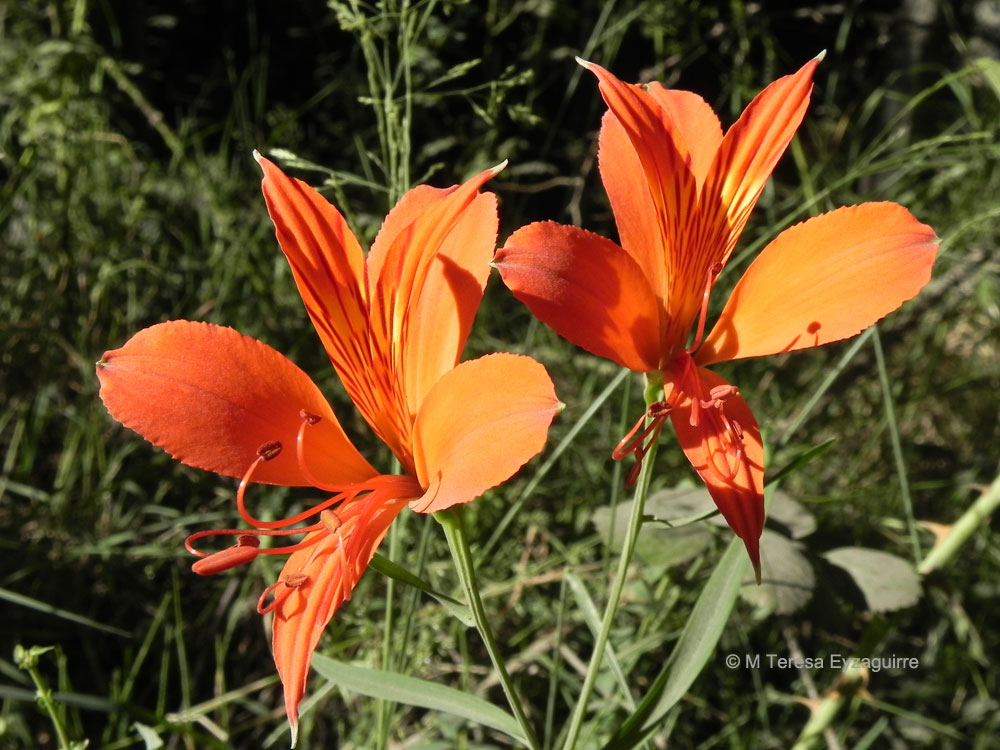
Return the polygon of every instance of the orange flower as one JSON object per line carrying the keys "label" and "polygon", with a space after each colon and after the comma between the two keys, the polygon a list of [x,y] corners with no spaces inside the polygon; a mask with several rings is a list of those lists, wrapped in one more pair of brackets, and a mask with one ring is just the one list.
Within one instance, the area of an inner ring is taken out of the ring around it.
{"label": "orange flower", "polygon": [[[367,258],[339,212],[305,183],[288,178],[272,163],[262,158],[264,197],[306,308],[351,399],[403,466],[403,475],[380,476],[352,445],[316,385],[288,359],[264,344],[225,327],[186,321],[166,322],[138,332],[123,348],[106,353],[97,368],[103,402],[115,418],[189,465],[242,479],[237,496],[239,513],[252,528],[204,531],[188,539],[188,548],[200,557],[194,572],[212,574],[250,561],[260,554],[290,553],[278,582],[265,592],[257,608],[274,612],[273,649],[294,738],[298,704],[305,690],[310,658],[326,625],[350,595],[396,515],[406,506],[427,514],[469,501],[507,479],[542,449],[551,420],[560,406],[545,368],[529,357],[500,353],[457,364],[487,281],[497,230],[496,197],[478,190],[497,170],[484,171],[461,186],[443,190],[421,185],[406,194],[388,216]],[[317,488],[331,497],[302,512],[275,522],[259,521],[246,510],[243,493],[249,481]],[[237,545],[209,555],[193,549],[193,541],[215,535],[237,536]],[[260,548],[260,537],[306,533],[304,540],[286,547]]]}
{"label": "orange flower", "polygon": [[648,408],[649,428],[638,433],[639,424],[614,452],[617,459],[632,451],[640,461],[668,417],[688,458],[706,484],[725,520],[744,542],[760,581],[758,541],[763,527],[763,447],[756,420],[735,387],[704,367],[719,362],[816,346],[855,335],[917,294],[929,279],[937,248],[936,234],[895,203],[871,203],[834,210],[787,229],[763,250],[737,285],[712,331],[702,340],[709,292],[731,253],[768,178],[799,125],[808,104],[817,57],[794,74],[775,81],[757,96],[724,136],[717,116],[702,98],[689,92],[626,84],[596,64],[580,62],[596,75],[609,110],[603,118],[599,142],[600,171],[617,223],[621,245],[575,227],[542,221],[516,231],[494,258],[505,283],[535,315],[573,343],[635,371],[662,374],[664,399]]}

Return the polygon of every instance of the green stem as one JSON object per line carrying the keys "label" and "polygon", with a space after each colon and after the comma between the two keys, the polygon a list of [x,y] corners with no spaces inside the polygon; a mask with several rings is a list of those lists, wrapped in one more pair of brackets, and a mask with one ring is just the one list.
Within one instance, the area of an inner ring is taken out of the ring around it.
{"label": "green stem", "polygon": [[38,701],[49,716],[57,736],[60,750],[69,750],[76,745],[72,745],[63,722],[59,706],[54,699],[52,692],[38,668],[38,657],[48,651],[52,651],[54,647],[44,647],[34,646],[28,649],[18,645],[13,652],[16,665],[27,672],[36,686],[36,696]]}
{"label": "green stem", "polygon": [[[568,750],[576,747],[589,701],[603,662],[604,654],[626,581],[636,542],[643,523],[645,501],[647,496],[657,447],[655,442],[645,456],[637,481],[631,513],[618,567],[604,612],[600,628],[581,691],[573,712],[563,747]],[[657,373],[647,376],[647,386],[644,393],[644,400],[647,407],[654,402],[662,399],[663,388],[662,377]]]}
{"label": "green stem", "polygon": [[988,519],[1000,506],[1000,475],[994,481],[956,522],[952,527],[947,537],[933,547],[919,564],[917,570],[922,576],[947,564],[957,553],[975,531],[983,527]]}
{"label": "green stem", "polygon": [[840,676],[834,689],[828,693],[818,702],[812,706],[810,718],[802,730],[792,750],[811,750],[818,745],[823,735],[832,725],[835,718],[841,709],[864,685],[864,672],[856,667],[847,670]]}
{"label": "green stem", "polygon": [[501,654],[480,595],[471,551],[468,542],[461,505],[447,510],[438,512],[434,516],[442,525],[461,581],[478,630],[485,644],[511,709],[523,732],[528,746],[534,750],[540,747],[517,695]]}

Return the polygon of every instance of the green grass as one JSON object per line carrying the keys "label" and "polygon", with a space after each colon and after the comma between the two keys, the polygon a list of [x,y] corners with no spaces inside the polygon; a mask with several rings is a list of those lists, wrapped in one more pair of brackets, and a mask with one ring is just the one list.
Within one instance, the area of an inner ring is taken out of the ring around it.
{"label": "green grass", "polygon": [[[724,286],[780,228],[835,206],[870,200],[898,200],[944,240],[930,286],[864,340],[719,368],[737,380],[765,430],[773,472],[829,440],[829,446],[781,478],[780,487],[816,517],[816,531],[798,541],[816,573],[816,593],[801,610],[781,616],[739,599],[702,671],[683,689],[647,741],[646,747],[792,747],[810,719],[801,699],[820,699],[838,683],[836,669],[728,669],[724,654],[895,655],[919,657],[921,668],[874,673],[837,703],[817,703],[833,717],[817,747],[992,747],[998,733],[995,604],[1000,588],[1000,546],[989,528],[977,530],[946,565],[922,578],[919,602],[874,614],[850,579],[821,556],[834,548],[863,545],[913,562],[934,542],[921,522],[953,523],[1000,472],[1000,209],[1000,65],[979,57],[968,2],[918,40],[895,9],[880,17],[849,3],[843,16],[770,15],[738,1],[719,13],[694,3],[594,2],[571,14],[559,2],[382,4],[300,3],[286,28],[250,5],[199,63],[214,76],[201,95],[160,50],[201,20],[190,7],[153,20],[117,3],[17,1],[0,13],[0,462],[0,600],[0,747],[58,748],[53,722],[34,700],[37,684],[15,661],[14,646],[58,646],[36,662],[69,738],[108,748],[204,748],[285,747],[287,731],[266,628],[253,605],[279,568],[270,560],[209,580],[191,574],[182,539],[212,524],[233,524],[233,482],[181,466],[110,420],[98,398],[93,362],[147,324],[180,317],[231,325],[280,349],[318,380],[346,428],[378,466],[390,465],[343,393],[305,315],[267,218],[250,149],[282,149],[322,168],[297,171],[341,206],[361,236],[370,241],[393,197],[415,181],[446,185],[507,158],[511,166],[490,185],[501,197],[501,239],[526,222],[548,217],[616,236],[592,155],[603,105],[592,80],[571,61],[575,53],[602,63],[627,80],[650,77],[706,95],[727,125],[764,84],[827,48],[806,122],[755,212]],[[597,508],[629,501],[609,451],[641,411],[642,383],[629,377],[606,392],[619,370],[571,346],[539,323],[493,278],[465,356],[498,350],[528,352],[548,366],[566,409],[555,422],[547,451],[506,485],[465,508],[485,610],[542,746],[560,748],[581,687],[618,558],[593,522]],[[329,628],[319,650],[330,659],[425,679],[508,708],[482,640],[431,597],[369,571]],[[708,543],[682,564],[631,567],[608,640],[619,669],[600,669],[583,720],[581,748],[612,739],[661,674],[725,552],[730,535],[711,526]],[[505,736],[437,710],[411,707],[338,687],[314,671],[302,721],[302,747],[503,747]],[[463,597],[444,533],[433,520],[404,512],[381,552],[443,593]],[[653,491],[693,483],[694,475],[665,431],[652,478]],[[308,493],[254,486],[251,500],[267,514],[304,500]],[[292,56],[311,53],[309,80]],[[140,31],[149,48],[128,46]]]}

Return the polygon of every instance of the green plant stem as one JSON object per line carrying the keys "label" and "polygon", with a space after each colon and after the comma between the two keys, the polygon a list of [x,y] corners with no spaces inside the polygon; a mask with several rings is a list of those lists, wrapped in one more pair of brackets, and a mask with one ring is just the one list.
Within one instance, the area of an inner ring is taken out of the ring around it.
{"label": "green plant stem", "polygon": [[71,743],[62,719],[61,712],[53,697],[52,692],[38,668],[38,657],[42,654],[52,650],[52,647],[37,647],[25,648],[19,645],[15,649],[14,653],[15,663],[29,674],[36,687],[36,697],[38,701],[49,716],[58,738],[58,745],[61,750],[69,750],[74,747]]}
{"label": "green plant stem", "polygon": [[478,630],[485,644],[511,709],[524,734],[528,746],[535,750],[539,748],[538,742],[517,695],[491,627],[479,592],[473,559],[466,535],[462,508],[458,506],[435,514],[435,518],[440,522],[444,530],[453,558]]}
{"label": "green plant stem", "polygon": [[877,325],[872,326],[872,343],[876,358],[886,415],[904,510],[912,548],[914,564],[918,564],[923,556],[914,514],[907,473],[894,407],[891,387]]}
{"label": "green plant stem", "polygon": [[[600,628],[581,691],[573,712],[563,747],[567,750],[575,749],[590,698],[604,659],[604,654],[626,581],[636,542],[643,523],[645,502],[649,487],[657,446],[655,441],[645,456],[636,485],[633,504],[615,578],[613,582],[605,608]],[[647,407],[654,402],[662,399],[663,386],[661,377],[658,372],[652,376],[647,375],[647,386],[644,393],[644,401]]]}
{"label": "green plant stem", "polygon": [[826,730],[830,727],[843,705],[855,695],[858,689],[863,688],[864,684],[864,671],[859,668],[852,668],[847,670],[838,678],[838,682],[835,688],[823,696],[821,700],[811,707],[811,714],[810,718],[802,730],[792,750],[810,750],[815,747]]}
{"label": "green plant stem", "polygon": [[922,576],[947,564],[967,541],[975,531],[983,527],[986,521],[1000,506],[1000,475],[993,482],[953,525],[949,534],[939,543],[933,547],[919,564],[917,570]]}

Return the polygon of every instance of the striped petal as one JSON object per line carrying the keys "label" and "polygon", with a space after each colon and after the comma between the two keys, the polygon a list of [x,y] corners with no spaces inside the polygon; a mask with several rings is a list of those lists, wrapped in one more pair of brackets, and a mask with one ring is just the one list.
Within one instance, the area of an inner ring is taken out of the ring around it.
{"label": "striped petal", "polygon": [[655,211],[656,221],[647,223],[645,232],[659,235],[654,241],[667,251],[667,280],[673,287],[671,256],[682,252],[696,215],[697,201],[697,186],[691,167],[691,157],[681,129],[676,126],[670,115],[655,98],[641,87],[623,82],[601,67],[592,63],[581,63],[598,77],[601,92],[609,108],[624,130],[638,158]]}
{"label": "striped petal", "polygon": [[529,357],[510,354],[493,354],[463,363],[443,376],[428,394],[417,417],[415,428],[415,454],[417,477],[427,493],[410,505],[415,511],[430,513],[473,500],[487,490],[505,481],[543,448],[552,419],[561,407],[545,367]]}
{"label": "striped petal", "polygon": [[929,280],[938,242],[933,229],[917,221],[905,208],[893,203],[884,202],[841,208],[806,221],[783,232],[760,253],[733,291],[730,300],[696,356],[699,364],[772,354],[821,345],[855,335],[915,296]]}
{"label": "striped petal", "polygon": [[263,446],[277,442],[284,448],[274,459],[261,463],[253,475],[253,481],[290,486],[312,485],[300,468],[295,449],[303,410],[322,419],[310,428],[307,459],[311,473],[329,485],[362,481],[376,474],[347,438],[330,407],[312,380],[284,356],[262,343],[226,327],[187,321],[172,321],[141,330],[121,348],[106,353],[96,367],[101,386],[100,395],[112,416],[185,464],[234,477],[243,477]]}
{"label": "striped petal", "polygon": [[738,120],[727,132],[719,147],[703,187],[699,209],[700,217],[696,235],[692,243],[698,258],[692,262],[697,272],[692,293],[696,296],[701,291],[705,272],[716,262],[726,263],[767,181],[801,123],[810,99],[813,75],[821,57],[810,61],[794,74],[783,77],[770,84],[748,105]]}
{"label": "striped petal", "polygon": [[262,189],[280,246],[287,258],[307,311],[349,395],[370,423],[377,419],[378,402],[368,342],[368,310],[363,279],[365,259],[360,246],[340,213],[314,189],[299,180],[288,177],[269,160],[258,158],[264,173]]}

